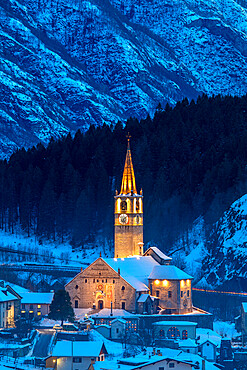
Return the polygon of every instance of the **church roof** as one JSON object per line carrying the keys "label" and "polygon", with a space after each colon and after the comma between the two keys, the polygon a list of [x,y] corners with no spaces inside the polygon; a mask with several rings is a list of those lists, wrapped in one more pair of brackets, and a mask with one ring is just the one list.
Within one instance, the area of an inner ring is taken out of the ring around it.
{"label": "church roof", "polygon": [[135,179],[134,171],[133,167],[131,154],[130,147],[130,136],[128,136],[128,144],[126,157],[123,175],[122,180],[121,190],[120,194],[126,195],[131,193],[132,190],[133,192],[133,194],[137,194],[136,184]]}
{"label": "church roof", "polygon": [[132,286],[138,291],[149,291],[148,286],[148,278],[152,271],[155,266],[159,266],[158,262],[157,262],[150,256],[134,256],[136,257],[118,258],[107,258],[103,259],[107,264],[117,272],[120,268],[120,275]]}
{"label": "church roof", "polygon": [[149,279],[157,279],[176,280],[180,280],[193,279],[193,277],[184,272],[175,266],[171,265],[159,265],[155,266],[149,276]]}

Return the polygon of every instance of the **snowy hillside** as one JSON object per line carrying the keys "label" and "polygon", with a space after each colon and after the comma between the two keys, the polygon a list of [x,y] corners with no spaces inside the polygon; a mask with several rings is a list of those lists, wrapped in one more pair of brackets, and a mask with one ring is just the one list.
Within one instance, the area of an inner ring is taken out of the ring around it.
{"label": "snowy hillside", "polygon": [[206,233],[205,229],[205,225],[202,217],[195,221],[191,229],[184,235],[177,240],[172,249],[173,262],[181,267],[187,272],[194,276],[194,286],[205,288],[215,288],[220,287],[227,290],[234,286],[234,289],[240,291],[246,291],[247,287],[245,281],[247,273],[247,195],[245,195],[234,202],[224,214],[222,218]]}
{"label": "snowy hillside", "polygon": [[0,0],[0,136],[1,156],[7,156],[16,148],[23,145],[30,146],[40,141],[46,143],[50,136],[58,137],[69,131],[73,132],[80,128],[86,128],[91,124],[112,123],[131,116],[144,117],[148,113],[152,114],[159,102],[173,104],[184,97],[194,98],[200,93],[242,94],[247,91],[246,81],[247,73],[247,12],[241,1],[227,0],[214,1],[210,0],[172,0],[139,1],[135,2],[115,0],[106,1],[92,0],[87,1],[71,0]]}

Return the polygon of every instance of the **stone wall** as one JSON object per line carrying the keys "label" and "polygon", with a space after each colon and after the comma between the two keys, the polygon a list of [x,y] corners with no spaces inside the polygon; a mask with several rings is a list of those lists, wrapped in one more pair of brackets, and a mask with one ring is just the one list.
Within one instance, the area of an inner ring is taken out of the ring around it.
{"label": "stone wall", "polygon": [[134,312],[136,308],[135,305],[135,289],[129,284],[104,261],[100,258],[99,258],[87,268],[79,274],[65,286],[66,291],[70,294],[73,308],[76,306],[76,300],[78,303],[78,308],[91,308],[95,307],[96,309],[105,308],[111,308],[111,301],[114,309],[119,309],[123,308],[122,304],[125,303],[125,309],[128,311]]}

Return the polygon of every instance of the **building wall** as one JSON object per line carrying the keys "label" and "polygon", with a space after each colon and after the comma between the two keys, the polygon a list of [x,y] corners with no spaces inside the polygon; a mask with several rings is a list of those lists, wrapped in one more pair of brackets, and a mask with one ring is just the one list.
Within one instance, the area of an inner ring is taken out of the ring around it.
{"label": "building wall", "polygon": [[[196,337],[196,326],[187,326],[181,322],[181,324],[175,326],[179,331],[180,333],[180,337],[182,340],[182,332],[187,329],[188,337],[189,338],[194,340]],[[156,338],[160,338],[160,331],[162,330],[164,331],[164,335],[165,339],[167,337],[167,333],[170,327],[171,327],[175,325],[167,324],[161,324],[161,323],[157,325],[153,325],[154,336],[155,340]]]}
{"label": "building wall", "polygon": [[40,318],[43,316],[48,315],[49,311],[50,304],[37,304],[39,303],[33,304],[26,303],[21,303],[21,313],[22,317],[24,317],[29,318],[27,317],[33,318],[35,317]]}
{"label": "building wall", "polygon": [[112,323],[111,328],[111,338],[115,340],[120,340],[124,335],[126,326],[125,323],[118,321],[116,321]]}
{"label": "building wall", "polygon": [[[55,357],[51,357],[46,360],[46,368],[52,367],[55,370],[74,370],[78,369],[79,370],[83,370],[88,369],[91,363],[94,362],[101,360],[99,361],[104,361],[104,355],[100,355],[100,357],[79,357],[81,358],[81,362],[72,362],[72,357],[58,357],[60,358]],[[52,361],[55,360],[55,362]]]}
{"label": "building wall", "polygon": [[[192,312],[191,284],[190,280],[161,280],[155,279],[157,280],[150,280],[149,284],[151,295],[156,296],[159,300],[159,306],[163,309],[172,311],[169,313],[175,313],[182,314]],[[181,292],[183,293],[181,296]]]}
{"label": "building wall", "polygon": [[1,302],[0,305],[0,327],[3,328],[14,327],[15,323],[15,301],[10,301],[6,302]]}
{"label": "building wall", "polygon": [[216,359],[216,348],[213,344],[206,342],[201,347],[201,356],[208,360],[209,361],[215,361]]}
{"label": "building wall", "polygon": [[78,308],[94,308],[98,309],[101,302],[103,303],[103,308],[111,308],[111,301],[114,309],[122,309],[122,303],[125,303],[125,309],[132,312],[135,311],[135,289],[126,282],[125,280],[100,258],[99,258],[86,269],[80,273],[71,281],[66,285],[65,289],[69,294],[72,302],[72,306],[75,307],[76,300],[78,303]]}

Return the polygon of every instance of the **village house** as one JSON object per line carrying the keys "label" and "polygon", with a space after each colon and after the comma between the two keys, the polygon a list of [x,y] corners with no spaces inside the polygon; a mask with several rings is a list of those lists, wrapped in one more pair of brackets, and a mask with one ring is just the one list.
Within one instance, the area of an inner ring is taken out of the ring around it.
{"label": "village house", "polygon": [[52,355],[46,359],[46,367],[55,370],[83,370],[88,369],[91,364],[99,361],[101,362],[105,360],[105,356],[107,353],[105,346],[103,342],[79,341],[63,341],[65,340],[57,342],[52,352]]}
{"label": "village house", "polygon": [[53,299],[54,294],[53,292],[45,293],[28,292],[25,292],[21,293],[22,298],[21,299],[21,316],[30,319],[36,318],[40,318],[46,315],[48,315],[50,305]]}

